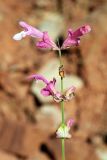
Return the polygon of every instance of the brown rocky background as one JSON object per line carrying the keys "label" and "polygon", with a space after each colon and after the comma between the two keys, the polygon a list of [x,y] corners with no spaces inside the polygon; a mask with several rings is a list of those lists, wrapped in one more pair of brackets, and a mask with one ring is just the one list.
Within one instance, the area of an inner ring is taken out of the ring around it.
{"label": "brown rocky background", "polygon": [[53,58],[57,59],[57,54],[50,51],[42,51],[37,49],[34,43],[34,39],[27,38],[19,42],[13,41],[12,36],[21,30],[18,24],[21,19],[32,25],[42,29],[46,28],[50,30],[52,22],[55,25],[51,31],[55,41],[58,37],[62,41],[66,36],[68,27],[76,28],[81,25],[88,23],[92,28],[92,32],[82,38],[81,43],[79,47],[74,47],[63,53],[63,58],[66,74],[75,76],[81,79],[81,87],[77,87],[76,96],[71,102],[65,104],[65,111],[66,119],[73,117],[75,121],[75,123],[71,130],[72,134],[72,138],[70,140],[66,140],[66,160],[107,160],[107,25],[107,0],[92,0],[94,1],[86,0],[1,0],[0,3],[0,160],[60,160],[61,158],[60,141],[55,138],[55,131],[60,120],[60,112],[59,105],[52,102],[42,102],[32,91],[32,82],[30,83],[26,81],[26,77],[32,73],[40,72],[41,67],[43,71],[45,65],[49,63]]}

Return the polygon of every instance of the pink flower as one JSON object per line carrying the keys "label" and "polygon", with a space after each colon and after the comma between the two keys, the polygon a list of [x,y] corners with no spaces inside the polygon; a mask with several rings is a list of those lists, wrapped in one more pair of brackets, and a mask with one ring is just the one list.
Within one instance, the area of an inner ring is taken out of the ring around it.
{"label": "pink flower", "polygon": [[64,42],[61,48],[61,49],[65,49],[71,47],[72,46],[79,45],[80,41],[80,37],[90,32],[91,31],[91,27],[89,25],[85,25],[81,27],[80,28],[73,32],[73,30],[71,29],[68,30],[68,36]]}
{"label": "pink flower", "polygon": [[66,123],[68,124],[61,124],[56,133],[58,139],[59,138],[71,138],[71,136],[69,132],[72,125],[73,125],[74,121],[75,120],[71,119]]}
{"label": "pink flower", "polygon": [[21,31],[21,32],[14,35],[13,38],[15,40],[22,40],[20,39],[27,37],[25,36],[29,36],[40,39],[42,40],[38,42],[37,41],[36,45],[38,48],[49,49],[58,50],[58,47],[56,45],[49,36],[47,32],[42,32],[35,28],[30,25],[29,25],[26,23],[22,21],[20,22],[19,23],[19,24],[22,28],[23,26],[24,31]]}
{"label": "pink flower", "polygon": [[52,81],[48,81],[46,78],[41,75],[34,74],[36,75],[32,75],[27,78],[30,79],[41,80],[46,84],[45,89],[44,87],[41,91],[41,94],[44,96],[52,96],[53,97],[55,101],[58,101],[56,102],[63,100],[61,98],[61,94],[57,91],[55,90],[55,86],[56,80],[54,77]]}
{"label": "pink flower", "polygon": [[48,81],[46,78],[41,75],[34,74],[34,75],[29,76],[28,79],[35,79],[37,81],[38,80],[42,80],[45,84],[46,85],[45,88],[44,87],[41,91],[41,94],[44,96],[52,96],[54,100],[54,101],[59,102],[63,101],[67,101],[71,100],[74,96],[75,88],[76,87],[72,86],[64,93],[66,94],[61,94],[60,92],[56,91],[55,86],[56,80],[54,77],[52,81]]}

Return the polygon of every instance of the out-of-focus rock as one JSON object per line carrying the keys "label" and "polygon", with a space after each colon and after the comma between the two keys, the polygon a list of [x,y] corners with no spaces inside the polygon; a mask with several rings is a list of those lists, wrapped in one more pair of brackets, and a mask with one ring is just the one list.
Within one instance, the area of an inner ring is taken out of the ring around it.
{"label": "out-of-focus rock", "polygon": [[[74,122],[75,124],[78,119],[78,118],[77,114],[78,116],[78,111],[79,109],[77,105],[76,100],[75,100],[78,93],[78,91],[75,95],[75,97],[70,101],[66,103],[64,103],[65,119],[67,123],[68,119],[72,118],[73,120],[74,118]],[[76,116],[75,117],[75,115],[76,115]]]}
{"label": "out-of-focus rock", "polygon": [[44,153],[39,152],[36,154],[37,155],[32,158],[28,158],[27,160],[50,160],[50,158]]}
{"label": "out-of-focus rock", "polygon": [[0,80],[0,85],[5,91],[6,92],[10,95],[12,96],[16,96],[17,98],[22,99],[26,96],[28,88],[27,86],[19,84],[18,81],[25,81],[25,79],[22,79],[22,75],[20,74],[13,74],[10,72],[11,73],[5,72],[1,72],[0,75],[1,79]]}
{"label": "out-of-focus rock", "polygon": [[[93,136],[92,138],[92,142],[95,148],[95,152],[97,156],[100,160],[106,160],[107,158],[107,152],[106,139],[106,134],[105,136],[103,132],[101,136],[101,134]],[[105,144],[104,142],[105,140]]]}
{"label": "out-of-focus rock", "polygon": [[40,110],[38,110],[35,116],[39,127],[44,131],[42,132],[47,132],[48,129],[48,134],[52,134],[55,133],[56,130],[61,122],[61,113],[60,108],[59,108],[55,105],[48,104],[43,106],[42,106]]}
{"label": "out-of-focus rock", "polygon": [[51,11],[56,9],[56,0],[55,1],[47,0],[43,1],[45,0],[37,0],[34,2],[37,7],[37,9],[46,9],[44,10],[48,9],[46,10],[51,10]]}
{"label": "out-of-focus rock", "polygon": [[[93,146],[88,144],[83,138],[74,136],[73,134],[72,137],[72,138],[68,140],[65,140],[66,150],[67,151],[66,158],[69,159],[75,160],[75,156],[76,158],[76,160],[84,160],[88,159],[89,156],[91,160],[99,160],[96,155],[96,154],[93,149]],[[55,157],[57,158],[55,159],[60,159],[61,153],[61,144],[59,139],[57,139],[53,138],[46,142],[47,147],[51,149],[49,150],[53,150],[55,152],[53,152]],[[82,144],[82,148],[81,146]],[[79,150],[78,148],[79,146]]]}
{"label": "out-of-focus rock", "polygon": [[50,34],[49,35],[54,39],[52,40],[56,40],[56,38],[58,38],[62,32],[64,28],[63,22],[64,24],[63,20],[64,21],[62,16],[60,14],[52,12],[44,12],[43,17],[42,23],[41,23],[39,27],[41,29],[39,30],[46,31]]}
{"label": "out-of-focus rock", "polygon": [[79,1],[73,0],[62,0],[63,11],[64,15],[66,18],[67,20],[68,18],[68,23],[71,24],[72,22],[72,26],[73,26],[78,23],[82,24],[85,20],[85,23],[89,18],[89,16],[96,12],[98,11],[96,10],[101,10],[102,12],[102,10],[101,6],[105,6],[105,8],[107,4],[105,3],[107,3],[106,0],[96,0],[92,1],[88,0],[77,0]]}
{"label": "out-of-focus rock", "polygon": [[0,120],[0,148],[4,150],[14,154],[19,155],[22,157],[31,157],[35,156],[40,144],[44,141],[44,138],[47,139],[49,133],[47,132],[43,132],[42,128],[39,127],[39,125],[31,124],[30,123],[14,121],[4,118],[1,117]]}
{"label": "out-of-focus rock", "polygon": [[[107,57],[107,49],[106,42],[107,28],[105,27],[106,23],[107,15],[107,8],[106,6],[102,8],[103,9],[96,12],[92,15],[91,14],[90,20],[90,24],[92,28],[92,31],[88,37],[88,43],[84,38],[82,47],[81,52],[82,56],[83,54],[84,66],[84,77],[86,80],[88,84],[92,89],[101,92],[99,91],[105,92],[107,89],[107,74],[106,69],[107,71],[107,65],[106,61]],[[98,33],[101,32],[101,34]]]}
{"label": "out-of-focus rock", "polygon": [[[42,75],[48,79],[48,80],[52,80],[55,77],[57,81],[56,82],[56,89],[60,91],[60,77],[58,73],[59,61],[57,59],[53,59],[49,61],[38,73],[38,74]],[[71,85],[73,85],[78,89],[82,87],[83,87],[83,83],[82,78],[81,80],[78,76],[74,75],[66,75],[64,79],[64,90],[68,89]],[[41,95],[40,91],[44,86],[44,84],[40,82],[36,83],[34,82],[31,89],[32,89],[32,91],[37,97],[41,102],[51,102],[53,101],[52,97],[45,97],[42,95]]]}
{"label": "out-of-focus rock", "polygon": [[3,160],[17,160],[19,159],[15,156],[6,152],[2,151],[0,151],[0,159]]}
{"label": "out-of-focus rock", "polygon": [[107,160],[107,149],[97,149],[96,152],[97,155],[100,160]]}
{"label": "out-of-focus rock", "polygon": [[[103,119],[104,113],[101,111],[104,110],[105,106],[105,102],[106,96],[104,93],[101,93],[93,92],[87,88],[87,89],[83,90],[85,91],[78,94],[78,96],[77,101],[79,118],[78,121],[79,125],[80,129],[79,127],[80,130],[88,135],[93,134],[100,132],[106,132],[107,130],[106,125],[104,128],[103,122],[105,125],[105,121],[107,124],[107,120]],[[80,102],[80,98],[81,96],[81,100]]]}

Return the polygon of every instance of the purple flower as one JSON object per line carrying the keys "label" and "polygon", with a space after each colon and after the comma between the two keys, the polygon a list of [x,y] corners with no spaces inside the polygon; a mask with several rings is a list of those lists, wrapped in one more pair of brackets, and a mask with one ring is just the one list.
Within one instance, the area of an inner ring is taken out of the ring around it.
{"label": "purple flower", "polygon": [[80,28],[73,32],[73,30],[71,29],[68,30],[68,36],[64,42],[61,48],[61,49],[65,49],[71,47],[72,46],[79,45],[80,41],[80,37],[86,34],[91,31],[91,27],[89,25],[85,25],[81,27]]}
{"label": "purple flower", "polygon": [[35,79],[37,82],[37,80],[41,80],[46,84],[45,89],[44,87],[41,91],[41,94],[44,96],[52,96],[53,97],[55,101],[58,101],[56,102],[63,100],[61,98],[61,94],[57,91],[55,90],[55,86],[56,80],[54,77],[52,81],[48,81],[46,78],[41,75],[34,74],[36,75],[32,75],[27,78],[30,79]]}
{"label": "purple flower", "polygon": [[59,102],[63,101],[67,101],[71,100],[74,96],[75,88],[76,87],[72,86],[64,93],[66,94],[61,94],[60,92],[56,91],[55,86],[56,80],[54,77],[52,81],[48,81],[46,78],[41,75],[34,74],[34,75],[29,76],[28,79],[31,79],[29,80],[34,79],[37,81],[38,80],[42,80],[45,84],[46,85],[45,88],[44,87],[41,91],[41,94],[44,96],[52,96],[54,100],[54,101]]}
{"label": "purple flower", "polygon": [[74,121],[75,120],[72,119],[68,120],[67,124],[61,124],[56,133],[58,139],[59,138],[71,138],[71,136],[69,132],[72,125],[73,125]]}
{"label": "purple flower", "polygon": [[41,39],[41,41],[37,42],[36,45],[38,48],[49,49],[58,50],[58,47],[56,45],[49,36],[47,32],[42,32],[35,28],[30,25],[29,25],[26,23],[22,21],[18,23],[20,24],[19,25],[25,30],[23,31],[21,31],[21,32],[14,35],[13,38],[15,40],[20,40],[25,37],[27,36],[31,36],[32,37]]}

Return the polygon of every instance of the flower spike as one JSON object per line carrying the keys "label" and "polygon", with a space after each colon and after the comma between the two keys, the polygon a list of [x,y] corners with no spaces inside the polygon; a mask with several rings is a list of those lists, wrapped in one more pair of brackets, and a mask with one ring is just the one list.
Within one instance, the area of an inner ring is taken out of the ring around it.
{"label": "flower spike", "polygon": [[18,23],[23,29],[24,30],[14,35],[13,38],[15,40],[20,40],[27,36],[30,36],[37,39],[38,40],[35,45],[39,48],[43,49],[47,49],[58,50],[59,54],[59,58],[60,64],[59,69],[59,73],[61,84],[61,92],[60,92],[55,89],[56,80],[54,77],[51,81],[46,79],[44,76],[38,74],[34,74],[28,77],[29,80],[35,79],[33,80],[38,81],[42,81],[45,85],[45,87],[41,89],[41,94],[44,96],[52,96],[54,101],[59,103],[60,101],[61,107],[62,122],[56,132],[56,134],[57,138],[61,138],[62,146],[62,159],[65,160],[65,146],[64,142],[65,138],[70,138],[73,136],[70,134],[70,130],[74,122],[74,120],[73,119],[69,119],[66,124],[65,122],[64,107],[64,101],[70,101],[74,96],[74,95],[76,88],[73,86],[71,86],[65,93],[64,90],[63,83],[64,73],[64,69],[63,64],[61,58],[61,54],[62,56],[61,50],[69,48],[72,46],[76,46],[80,44],[80,37],[90,32],[91,31],[91,27],[89,25],[85,25],[79,28],[75,31],[74,31],[71,29],[68,30],[68,35],[61,47],[59,45],[57,46],[48,34],[48,32],[42,32],[35,28],[25,22],[22,21]]}

